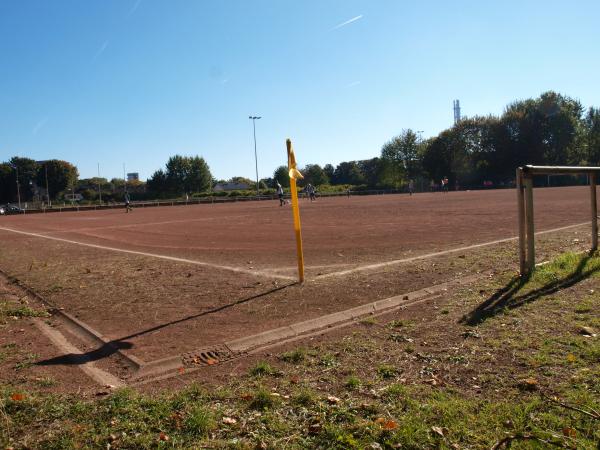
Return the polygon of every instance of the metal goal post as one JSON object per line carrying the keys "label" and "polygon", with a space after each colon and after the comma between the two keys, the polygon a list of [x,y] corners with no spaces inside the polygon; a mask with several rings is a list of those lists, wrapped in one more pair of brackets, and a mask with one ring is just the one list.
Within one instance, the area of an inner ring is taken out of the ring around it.
{"label": "metal goal post", "polygon": [[578,167],[556,166],[539,166],[527,165],[516,169],[516,184],[518,207],[519,247],[520,270],[521,276],[528,276],[535,267],[534,209],[533,200],[533,177],[537,175],[579,175],[584,174],[588,176],[590,188],[591,212],[592,251],[596,251],[598,247],[598,222],[596,192],[597,181],[600,173],[600,167]]}

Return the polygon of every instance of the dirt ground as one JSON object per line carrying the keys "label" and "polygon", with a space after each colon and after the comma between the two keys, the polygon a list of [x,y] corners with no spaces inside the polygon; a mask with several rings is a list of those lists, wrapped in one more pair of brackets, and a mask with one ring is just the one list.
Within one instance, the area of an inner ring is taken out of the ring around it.
{"label": "dirt ground", "polygon": [[[203,205],[139,209],[128,215],[121,211],[49,214],[1,218],[0,227],[110,247],[184,258],[245,269],[243,273],[225,269],[89,247],[1,230],[0,269],[38,292],[42,297],[98,330],[109,340],[127,343],[127,352],[143,360],[151,361],[333,312],[418,289],[461,276],[494,269],[510,260],[516,270],[515,242],[379,268],[321,279],[317,276],[363,265],[512,237],[516,232],[515,195],[513,190],[469,192],[321,199],[313,203],[301,202],[308,281],[302,285],[272,275],[294,275],[295,254],[290,211],[274,202]],[[536,230],[545,230],[588,221],[589,198],[587,188],[537,189],[536,194]],[[589,239],[587,226],[540,238],[539,260],[560,250],[585,248]]]}

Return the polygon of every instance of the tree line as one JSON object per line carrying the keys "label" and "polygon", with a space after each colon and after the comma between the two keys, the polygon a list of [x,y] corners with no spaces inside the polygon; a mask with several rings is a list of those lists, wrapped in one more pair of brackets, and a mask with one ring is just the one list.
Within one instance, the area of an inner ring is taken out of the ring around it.
{"label": "tree line", "polygon": [[[379,156],[359,161],[347,161],[334,165],[307,164],[301,170],[304,176],[300,186],[310,183],[325,189],[329,186],[352,186],[357,189],[363,188],[396,189],[403,188],[411,179],[422,186],[448,177],[451,187],[477,187],[485,184],[508,185],[513,184],[516,168],[524,164],[547,165],[600,165],[600,108],[584,108],[579,101],[564,95],[549,91],[536,98],[515,101],[507,106],[500,116],[477,116],[465,119],[429,139],[421,140],[415,131],[406,129],[382,145]],[[16,201],[18,189],[23,201],[56,199],[66,192],[82,193],[85,199],[121,200],[126,189],[140,197],[176,197],[194,193],[211,192],[214,184],[224,181],[214,179],[206,162],[202,157],[174,155],[168,159],[165,167],[154,172],[147,182],[127,182],[116,177],[109,181],[104,178],[78,179],[77,167],[67,161],[53,160],[38,162],[28,158],[14,157],[0,165],[0,203]],[[287,166],[279,166],[271,177],[260,180],[259,189],[274,189],[278,181],[285,187],[290,187]],[[256,183],[244,177],[233,177],[230,181],[241,182],[256,190]]]}
{"label": "tree line", "polygon": [[[501,116],[478,116],[464,119],[450,128],[426,140],[420,140],[416,132],[408,128],[382,145],[380,156],[368,160],[343,162],[334,167],[330,163],[322,167],[316,164],[309,164],[300,170],[305,177],[303,182],[315,185],[358,185],[370,188],[401,188],[411,180],[437,184],[444,177],[448,177],[451,186],[476,187],[489,183],[496,185],[511,185],[514,181],[516,168],[525,164],[544,165],[600,165],[600,109],[591,107],[586,110],[578,100],[553,92],[545,92],[537,98],[516,101],[508,105]],[[274,171],[273,179],[288,187],[287,167],[281,166]]]}

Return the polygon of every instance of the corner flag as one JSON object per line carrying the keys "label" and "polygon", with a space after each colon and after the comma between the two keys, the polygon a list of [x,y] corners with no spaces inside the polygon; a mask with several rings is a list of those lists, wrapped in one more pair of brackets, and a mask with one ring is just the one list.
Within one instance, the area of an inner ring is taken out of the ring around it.
{"label": "corner flag", "polygon": [[298,270],[299,282],[304,282],[304,264],[302,243],[300,219],[298,197],[296,183],[296,179],[302,179],[303,175],[297,170],[297,166],[291,140],[287,138],[286,142],[288,159],[288,165],[290,181],[291,197],[297,248]]}

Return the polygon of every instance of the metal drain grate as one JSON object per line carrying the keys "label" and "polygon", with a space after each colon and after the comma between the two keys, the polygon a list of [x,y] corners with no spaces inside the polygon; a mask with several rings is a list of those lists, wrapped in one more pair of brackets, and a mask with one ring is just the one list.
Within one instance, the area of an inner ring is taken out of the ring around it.
{"label": "metal drain grate", "polygon": [[189,352],[182,355],[182,362],[185,367],[204,366],[208,366],[218,364],[218,363],[230,360],[240,355],[239,353],[234,352],[225,345],[221,345],[213,347]]}

